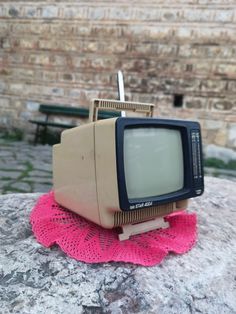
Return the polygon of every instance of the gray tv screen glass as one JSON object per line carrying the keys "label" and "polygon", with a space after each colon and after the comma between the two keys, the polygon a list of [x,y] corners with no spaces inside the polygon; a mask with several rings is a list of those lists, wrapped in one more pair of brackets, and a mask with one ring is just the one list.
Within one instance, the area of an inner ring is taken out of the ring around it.
{"label": "gray tv screen glass", "polygon": [[126,189],[127,189],[128,199],[136,199],[150,197],[159,196],[177,191],[183,188],[184,182],[184,169],[183,154],[181,134],[179,130],[165,128],[145,127],[141,127],[139,128],[127,128],[124,132],[124,162]]}

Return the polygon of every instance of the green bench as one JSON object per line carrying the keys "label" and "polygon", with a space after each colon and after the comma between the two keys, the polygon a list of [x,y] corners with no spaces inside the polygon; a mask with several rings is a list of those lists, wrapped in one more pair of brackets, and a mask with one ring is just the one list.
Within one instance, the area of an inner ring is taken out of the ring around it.
{"label": "green bench", "polygon": [[[34,144],[37,144],[38,140],[41,135],[41,129],[42,131],[42,143],[45,143],[47,135],[47,127],[53,127],[67,129],[79,126],[71,123],[61,123],[50,121],[50,117],[57,115],[72,117],[83,118],[89,118],[89,109],[85,108],[71,107],[67,106],[55,105],[51,105],[41,104],[39,107],[39,112],[45,115],[45,120],[29,120],[29,122],[37,125],[34,140]],[[109,118],[121,116],[120,112],[108,111],[98,111],[98,119],[104,119]]]}

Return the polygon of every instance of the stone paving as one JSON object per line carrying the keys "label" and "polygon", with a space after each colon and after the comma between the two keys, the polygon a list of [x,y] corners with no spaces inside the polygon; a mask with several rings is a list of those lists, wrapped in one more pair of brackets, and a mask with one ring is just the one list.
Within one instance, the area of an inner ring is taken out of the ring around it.
{"label": "stone paving", "polygon": [[18,193],[45,192],[49,191],[52,187],[52,147],[48,145],[41,145],[33,146],[23,141],[15,142],[11,142],[0,138],[0,194]]}

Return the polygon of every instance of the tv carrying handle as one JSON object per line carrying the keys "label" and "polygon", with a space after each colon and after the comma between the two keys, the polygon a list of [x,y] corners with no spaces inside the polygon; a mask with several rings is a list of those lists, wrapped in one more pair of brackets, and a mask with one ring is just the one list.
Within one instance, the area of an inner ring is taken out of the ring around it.
{"label": "tv carrying handle", "polygon": [[120,100],[98,99],[94,99],[90,106],[89,119],[90,122],[97,121],[98,117],[98,111],[101,110],[121,111],[121,116],[125,118],[126,114],[125,111],[129,111],[137,113],[141,113],[146,115],[146,117],[153,117],[153,114],[155,105],[151,104],[136,102],[125,101],[124,88],[124,84],[123,75],[121,71],[119,71],[117,75],[118,90],[119,98]]}

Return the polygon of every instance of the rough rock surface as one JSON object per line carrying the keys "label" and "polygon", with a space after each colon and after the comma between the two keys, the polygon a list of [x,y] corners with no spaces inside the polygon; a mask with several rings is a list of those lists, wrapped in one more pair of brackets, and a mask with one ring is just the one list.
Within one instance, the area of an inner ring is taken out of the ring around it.
{"label": "rough rock surface", "polygon": [[185,255],[170,255],[158,266],[147,268],[124,263],[90,264],[79,262],[68,257],[57,247],[47,249],[38,244],[33,236],[29,222],[29,214],[39,194],[16,194],[0,196],[0,313],[70,313],[160,313],[164,314],[177,313],[236,313],[236,183],[225,180],[213,178],[206,178],[206,190],[204,196],[192,200],[189,210],[198,212],[199,237],[197,245]]}

